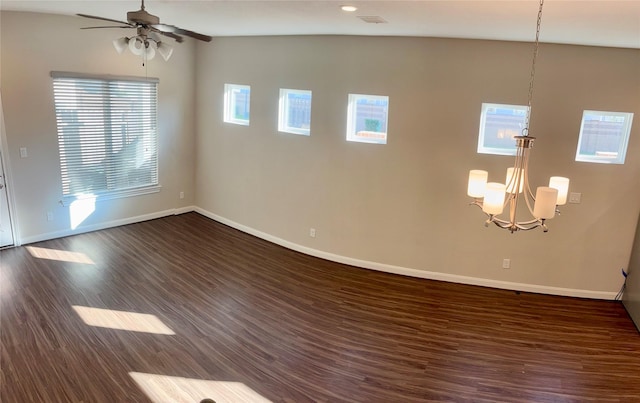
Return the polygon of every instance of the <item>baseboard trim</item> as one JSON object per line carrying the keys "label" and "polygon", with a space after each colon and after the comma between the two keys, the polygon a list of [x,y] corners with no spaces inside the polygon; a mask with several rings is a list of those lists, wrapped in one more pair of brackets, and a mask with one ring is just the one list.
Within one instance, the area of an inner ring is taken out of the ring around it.
{"label": "baseboard trim", "polygon": [[208,218],[233,228],[292,250],[323,259],[353,266],[395,274],[419,278],[510,290],[571,297],[607,300],[615,300],[616,292],[610,292],[574,289],[503,281],[438,272],[417,269],[352,258],[315,249],[294,243],[236,222],[196,206],[187,206],[179,208],[172,209],[85,226],[81,226],[73,230],[63,230],[22,238],[20,244],[28,244],[120,226],[169,216],[182,214],[194,211]]}
{"label": "baseboard trim", "polygon": [[179,208],[166,210],[142,215],[104,222],[94,225],[80,226],[77,228],[72,230],[70,229],[46,233],[28,237],[22,238],[20,244],[21,245],[29,244],[63,237],[75,235],[125,225],[146,221],[159,218],[191,212],[196,210],[195,206],[188,206]]}
{"label": "baseboard trim", "polygon": [[612,292],[584,290],[511,282],[450,274],[416,269],[357,259],[318,250],[294,243],[236,222],[208,211],[199,207],[195,207],[194,211],[206,217],[241,231],[276,244],[292,250],[323,259],[353,266],[390,273],[413,277],[471,285],[518,291],[592,299],[611,300],[615,299],[616,293]]}
{"label": "baseboard trim", "polygon": [[196,211],[196,206],[185,206],[187,207],[176,208],[174,211],[174,215],[178,215]]}

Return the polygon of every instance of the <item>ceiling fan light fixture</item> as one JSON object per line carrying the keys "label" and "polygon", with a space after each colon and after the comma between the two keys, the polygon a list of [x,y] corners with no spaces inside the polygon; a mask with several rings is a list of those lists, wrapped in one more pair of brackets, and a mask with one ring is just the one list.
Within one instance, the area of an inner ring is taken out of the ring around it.
{"label": "ceiling fan light fixture", "polygon": [[117,52],[121,54],[128,48],[134,55],[143,57],[143,67],[147,60],[151,60],[155,56],[156,52],[160,54],[166,62],[171,56],[173,51],[173,47],[161,42],[159,35],[174,39],[178,44],[183,42],[183,36],[189,37],[206,42],[210,42],[213,37],[187,30],[171,25],[165,24],[161,24],[159,17],[151,14],[145,10],[144,0],[141,0],[141,6],[139,10],[127,12],[127,21],[119,20],[85,14],[76,14],[77,16],[120,24],[117,26],[100,26],[81,28],[83,29],[106,28],[128,28],[135,29],[137,33],[131,37],[123,37],[113,40],[113,44]]}
{"label": "ceiling fan light fixture", "polygon": [[137,37],[134,37],[129,39],[128,45],[131,52],[136,55],[139,56],[143,54],[145,50],[145,46],[144,43],[141,38]]}
{"label": "ceiling fan light fixture", "polygon": [[173,47],[163,42],[158,42],[157,46],[157,50],[164,60],[164,61],[168,61],[171,56],[173,51]]}
{"label": "ceiling fan light fixture", "polygon": [[129,38],[127,37],[122,37],[113,41],[113,44],[118,53],[121,54],[124,52],[127,47],[129,43]]}

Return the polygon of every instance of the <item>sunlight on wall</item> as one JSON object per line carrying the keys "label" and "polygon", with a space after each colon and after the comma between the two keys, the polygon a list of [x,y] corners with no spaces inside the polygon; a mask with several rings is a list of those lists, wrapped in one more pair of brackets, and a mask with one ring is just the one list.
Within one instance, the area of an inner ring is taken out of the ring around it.
{"label": "sunlight on wall", "polygon": [[41,248],[40,247],[26,246],[26,248],[33,257],[43,259],[54,260],[74,263],[91,264],[95,264],[92,259],[85,254],[81,252],[76,252],[53,249]]}
{"label": "sunlight on wall", "polygon": [[215,381],[186,378],[144,373],[130,372],[129,374],[149,398],[155,403],[176,402],[192,403],[197,402],[205,398],[213,399],[216,403],[266,403],[271,402],[241,382]]}
{"label": "sunlight on wall", "polygon": [[154,315],[89,307],[81,306],[71,306],[85,323],[90,326],[137,332],[139,332],[168,335],[174,335],[176,334]]}
{"label": "sunlight on wall", "polygon": [[85,197],[77,199],[72,202],[69,207],[70,215],[70,223],[71,229],[75,229],[88,217],[95,211],[95,204],[96,196],[90,195]]}

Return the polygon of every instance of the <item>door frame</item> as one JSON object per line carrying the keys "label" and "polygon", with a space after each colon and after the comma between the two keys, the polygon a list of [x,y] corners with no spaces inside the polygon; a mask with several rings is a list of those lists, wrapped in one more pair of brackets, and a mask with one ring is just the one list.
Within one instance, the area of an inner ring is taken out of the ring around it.
{"label": "door frame", "polygon": [[5,188],[7,193],[8,204],[10,224],[13,240],[13,246],[21,246],[17,222],[17,213],[13,189],[12,174],[10,168],[11,165],[8,151],[9,149],[6,136],[5,120],[4,117],[2,99],[2,92],[0,87],[0,152],[2,156],[1,160],[2,166],[0,167],[4,173]]}

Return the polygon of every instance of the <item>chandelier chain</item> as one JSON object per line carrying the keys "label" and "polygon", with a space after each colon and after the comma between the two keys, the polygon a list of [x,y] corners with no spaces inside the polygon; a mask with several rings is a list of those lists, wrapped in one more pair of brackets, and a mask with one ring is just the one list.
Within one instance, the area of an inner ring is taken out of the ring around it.
{"label": "chandelier chain", "polygon": [[533,55],[528,95],[527,112],[525,124],[525,128],[523,130],[523,135],[528,136],[529,132],[529,128],[530,120],[532,99],[533,93],[535,73],[536,63],[538,53],[539,45],[539,39],[541,27],[542,15],[543,6],[544,0],[540,0],[539,9],[537,19],[536,28],[536,32]]}

